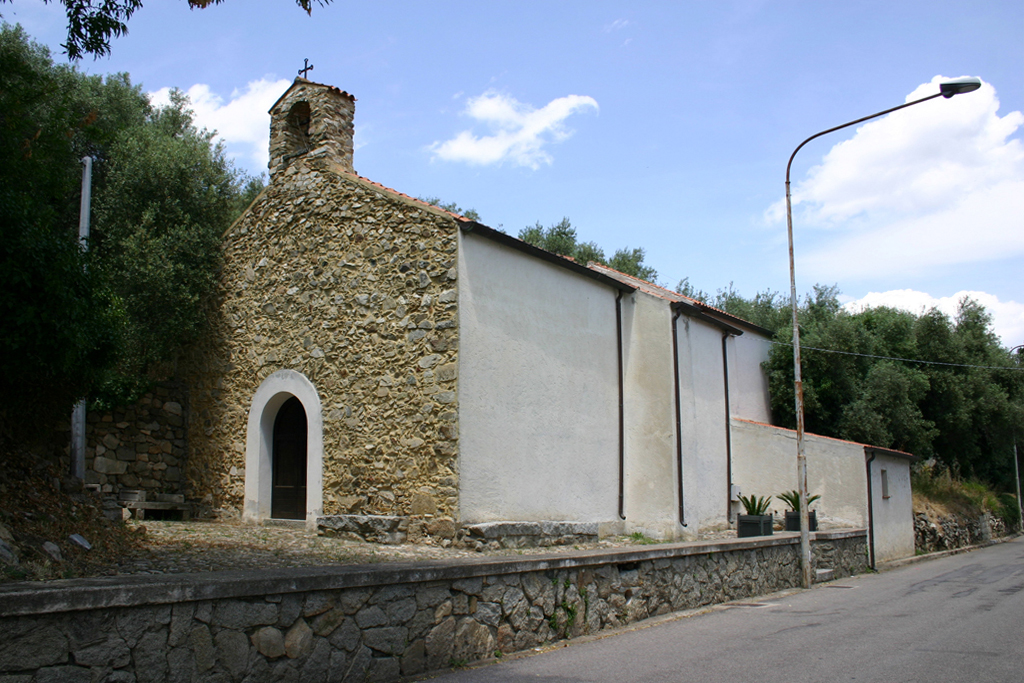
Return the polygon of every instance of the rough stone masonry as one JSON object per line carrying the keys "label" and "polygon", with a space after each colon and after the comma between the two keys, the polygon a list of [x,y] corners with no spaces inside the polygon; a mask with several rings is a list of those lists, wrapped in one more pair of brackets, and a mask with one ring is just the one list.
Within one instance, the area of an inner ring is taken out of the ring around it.
{"label": "rough stone masonry", "polygon": [[[6,683],[113,681],[151,683],[200,681],[247,682],[397,681],[400,677],[441,669],[639,621],[649,617],[798,586],[798,537],[791,535],[708,543],[674,544],[640,549],[581,552],[573,555],[398,565],[309,568],[171,576],[117,577],[70,582],[0,586],[0,679]],[[837,579],[865,569],[865,531],[815,533],[813,549],[817,568],[825,562]]]}

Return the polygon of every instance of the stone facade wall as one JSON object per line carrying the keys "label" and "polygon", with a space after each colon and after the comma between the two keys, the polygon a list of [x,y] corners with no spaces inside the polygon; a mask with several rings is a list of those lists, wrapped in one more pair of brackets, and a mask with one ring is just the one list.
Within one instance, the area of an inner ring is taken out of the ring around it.
{"label": "stone facade wall", "polygon": [[457,510],[457,219],[452,215],[366,181],[335,166],[299,158],[288,164],[226,235],[220,299],[211,307],[211,333],[186,359],[192,410],[189,426],[190,456],[186,476],[194,496],[213,507],[237,512],[243,505],[248,410],[260,382],[280,368],[301,372],[317,389],[323,410],[324,512],[416,516],[442,522],[450,529]]}
{"label": "stone facade wall", "polygon": [[[414,675],[620,626],[665,613],[760,595],[799,585],[798,539],[791,537],[723,542],[706,546],[690,544],[572,556],[549,556],[471,563],[423,564],[410,568],[376,566],[275,570],[249,575],[237,572],[191,577],[120,577],[79,582],[60,587],[0,586],[0,679],[19,680],[178,682],[201,680],[258,683],[266,681],[397,681],[402,675]],[[865,568],[865,532],[817,534],[811,546],[818,566],[826,559],[818,553],[829,546],[831,567],[839,577]]]}
{"label": "stone facade wall", "polygon": [[111,412],[89,411],[86,423],[85,483],[99,486],[102,493],[116,494],[123,489],[150,491],[156,493],[180,493],[184,482],[183,470],[187,456],[187,428],[188,394],[185,385],[163,381],[134,405],[117,408]]}

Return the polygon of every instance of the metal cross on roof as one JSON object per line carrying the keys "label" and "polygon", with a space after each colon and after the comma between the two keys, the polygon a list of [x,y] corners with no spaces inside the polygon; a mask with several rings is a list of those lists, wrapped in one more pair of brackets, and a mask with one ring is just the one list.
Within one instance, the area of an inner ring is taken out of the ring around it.
{"label": "metal cross on roof", "polygon": [[304,68],[298,70],[298,74],[304,78],[306,78],[308,72],[314,69],[314,66],[310,64],[307,57],[304,61]]}

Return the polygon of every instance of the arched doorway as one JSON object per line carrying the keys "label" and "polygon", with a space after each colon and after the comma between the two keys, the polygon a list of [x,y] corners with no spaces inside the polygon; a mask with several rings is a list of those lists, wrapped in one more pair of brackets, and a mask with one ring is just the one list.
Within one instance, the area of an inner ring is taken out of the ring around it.
{"label": "arched doorway", "polygon": [[272,454],[272,490],[271,517],[279,519],[306,519],[307,423],[306,414],[301,402],[293,396],[281,405],[274,422]]}
{"label": "arched doorway", "polygon": [[[301,514],[293,518],[306,519],[307,527],[315,529],[316,519],[323,514],[323,423],[321,401],[313,384],[302,374],[292,370],[279,370],[265,379],[255,393],[249,411],[246,441],[245,500],[243,514],[245,520],[256,523],[274,517],[281,517],[275,508],[275,432],[286,433],[292,430],[292,436],[285,441],[302,443],[302,437],[295,438],[294,429],[277,429],[279,421],[300,425],[305,431],[303,456],[305,461],[304,479],[298,481],[304,487],[304,503],[299,502]],[[298,405],[303,420],[288,418],[295,409],[283,410],[288,402]]]}

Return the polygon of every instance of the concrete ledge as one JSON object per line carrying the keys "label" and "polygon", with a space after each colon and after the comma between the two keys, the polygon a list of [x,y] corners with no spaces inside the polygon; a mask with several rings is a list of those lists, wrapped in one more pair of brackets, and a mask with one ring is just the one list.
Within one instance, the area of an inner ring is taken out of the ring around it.
{"label": "concrete ledge", "polygon": [[[636,563],[649,560],[667,560],[697,555],[799,544],[799,533],[782,533],[771,536],[703,542],[688,542],[629,548],[603,549],[508,558],[433,561],[425,562],[269,569],[257,571],[233,571],[167,575],[139,575],[63,580],[42,583],[20,582],[0,586],[0,617],[68,612],[101,608],[167,604],[229,598],[259,597],[270,595],[470,578],[541,571]],[[866,536],[866,529],[817,532],[811,535],[814,542]]]}

